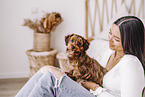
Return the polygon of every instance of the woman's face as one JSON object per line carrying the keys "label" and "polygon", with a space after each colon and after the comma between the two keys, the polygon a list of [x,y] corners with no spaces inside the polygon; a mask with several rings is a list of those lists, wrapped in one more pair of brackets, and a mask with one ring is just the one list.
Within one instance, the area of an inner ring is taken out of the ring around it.
{"label": "woman's face", "polygon": [[120,31],[118,26],[114,24],[112,25],[114,26],[112,26],[108,35],[109,39],[109,48],[112,50],[119,51],[123,51],[123,49],[121,41]]}

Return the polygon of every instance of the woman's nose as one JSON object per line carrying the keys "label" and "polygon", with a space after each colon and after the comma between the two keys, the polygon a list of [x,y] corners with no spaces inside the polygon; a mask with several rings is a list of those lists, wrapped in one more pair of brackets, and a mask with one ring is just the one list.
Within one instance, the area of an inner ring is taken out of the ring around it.
{"label": "woman's nose", "polygon": [[112,42],[113,40],[113,36],[111,35],[107,36],[109,37],[109,42]]}

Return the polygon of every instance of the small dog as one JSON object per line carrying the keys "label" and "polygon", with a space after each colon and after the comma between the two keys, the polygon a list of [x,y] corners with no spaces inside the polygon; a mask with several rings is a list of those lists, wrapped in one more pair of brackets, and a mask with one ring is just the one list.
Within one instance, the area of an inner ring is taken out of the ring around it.
{"label": "small dog", "polygon": [[73,34],[65,36],[65,42],[67,47],[66,51],[68,56],[69,63],[75,68],[69,72],[66,72],[66,74],[74,80],[78,82],[80,82],[83,78],[83,80],[92,81],[98,84],[102,85],[102,80],[104,75],[106,74],[107,70],[108,69],[106,69],[99,64],[96,60],[90,57],[86,54],[86,50],[88,49],[90,44],[86,39],[79,35]]}

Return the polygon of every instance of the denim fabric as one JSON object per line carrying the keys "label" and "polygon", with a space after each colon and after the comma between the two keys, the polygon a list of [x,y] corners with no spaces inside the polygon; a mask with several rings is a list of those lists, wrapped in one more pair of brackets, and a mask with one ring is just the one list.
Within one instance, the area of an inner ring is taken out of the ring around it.
{"label": "denim fabric", "polygon": [[57,90],[56,94],[57,93],[56,97],[96,97],[93,95],[87,90],[79,84],[71,79],[67,76],[63,76],[63,77],[60,83],[60,86],[58,86]]}
{"label": "denim fabric", "polygon": [[17,97],[96,97],[93,95],[87,90],[79,84],[76,82],[72,80],[67,76],[66,75],[62,76],[59,80],[50,72],[48,71],[43,74],[41,73],[43,72],[39,71],[34,75],[34,77],[29,80],[26,84],[20,91],[16,96]]}
{"label": "denim fabric", "polygon": [[43,74],[41,70],[37,71],[39,72],[35,72],[37,73],[33,76],[31,78],[23,87],[17,94],[15,97],[28,97],[28,96],[33,88],[37,83],[40,78],[41,78]]}

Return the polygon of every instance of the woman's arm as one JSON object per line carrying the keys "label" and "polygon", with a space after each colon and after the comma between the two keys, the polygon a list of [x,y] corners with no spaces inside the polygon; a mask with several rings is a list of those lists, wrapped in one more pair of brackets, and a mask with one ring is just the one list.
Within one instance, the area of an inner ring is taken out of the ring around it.
{"label": "woman's arm", "polygon": [[142,94],[142,90],[144,86],[144,74],[142,66],[140,62],[137,58],[135,58],[131,60],[124,64],[123,65],[121,68],[120,74],[121,76],[121,97],[143,97],[141,96]]}
{"label": "woman's arm", "polygon": [[107,89],[101,87],[97,84],[93,82],[89,81],[85,81],[81,83],[83,87],[84,87],[89,90],[90,90],[90,91],[92,94],[97,96],[98,97],[119,97],[119,96],[112,92],[107,90]]}

